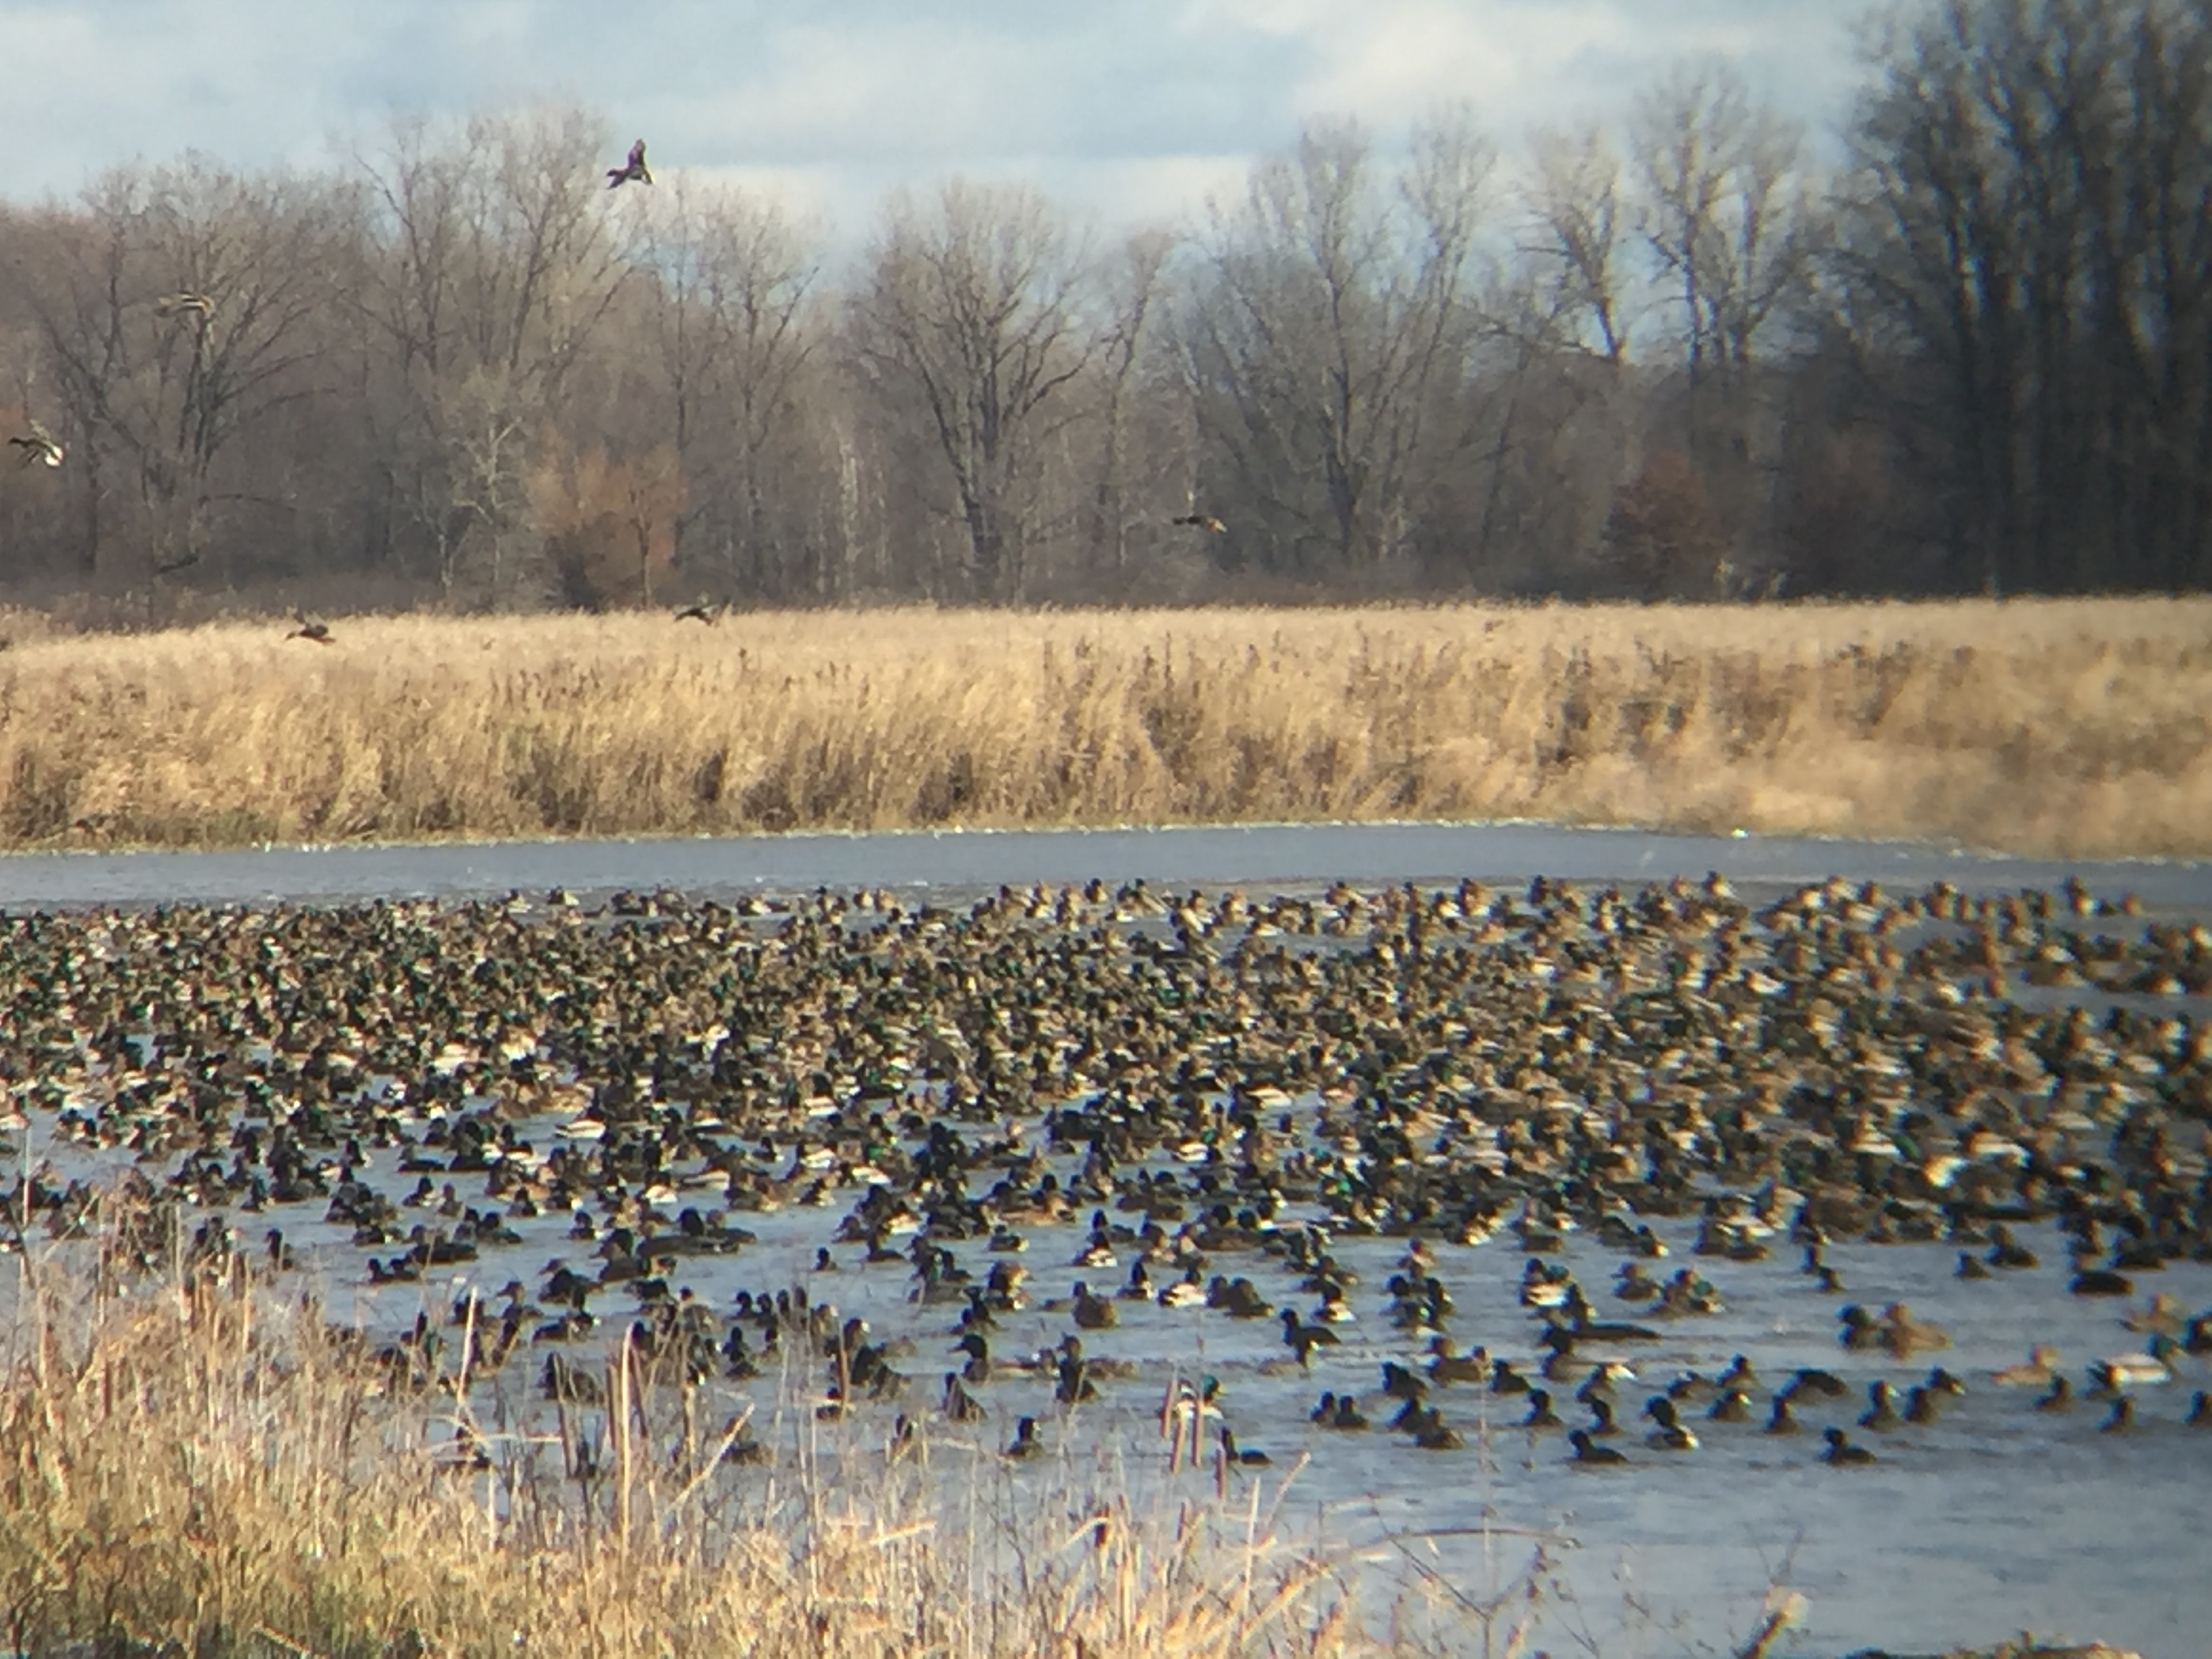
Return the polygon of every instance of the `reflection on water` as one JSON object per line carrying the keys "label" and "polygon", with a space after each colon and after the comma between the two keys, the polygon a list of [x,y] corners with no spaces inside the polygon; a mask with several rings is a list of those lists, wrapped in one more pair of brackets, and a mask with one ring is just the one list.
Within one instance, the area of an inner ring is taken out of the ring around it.
{"label": "reflection on water", "polygon": [[1576,881],[1649,882],[1717,871],[1745,885],[1796,884],[1840,874],[1909,888],[1946,879],[1970,891],[2055,886],[2071,872],[2102,891],[2136,890],[2153,908],[2212,908],[2212,864],[2075,863],[1963,855],[1911,844],[1657,835],[1638,830],[1564,830],[1540,826],[1401,824],[826,835],[649,841],[514,842],[204,853],[39,854],[0,857],[0,906],[470,896],[565,887],[582,895],[668,885],[700,897],[877,884],[974,891],[1008,884],[1145,881],[1155,886],[1522,878],[1539,873]]}

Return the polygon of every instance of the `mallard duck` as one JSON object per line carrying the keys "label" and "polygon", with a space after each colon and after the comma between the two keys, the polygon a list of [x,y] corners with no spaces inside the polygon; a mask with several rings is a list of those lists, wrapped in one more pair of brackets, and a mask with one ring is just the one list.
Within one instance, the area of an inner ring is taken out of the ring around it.
{"label": "mallard duck", "polygon": [[2059,1350],[2050,1345],[2037,1345],[2032,1347],[2028,1361],[1998,1370],[1991,1374],[1991,1381],[1997,1385],[2011,1387],[2048,1387],[2056,1373],[2059,1359]]}
{"label": "mallard duck", "polygon": [[286,635],[287,639],[304,639],[322,645],[335,643],[326,623],[296,608],[293,614],[298,628]]}
{"label": "mallard duck", "polygon": [[637,182],[650,185],[654,182],[646,162],[647,143],[641,138],[635,141],[629,152],[626,161],[622,167],[607,170],[608,189],[614,189],[627,182]]}
{"label": "mallard duck", "polygon": [[1685,1452],[1698,1449],[1700,1443],[1696,1435],[1679,1420],[1674,1402],[1664,1395],[1656,1396],[1647,1403],[1646,1413],[1657,1425],[1646,1437],[1646,1444],[1654,1449],[1673,1452]]}
{"label": "mallard duck", "polygon": [[703,596],[691,604],[678,608],[673,613],[673,620],[694,619],[710,626],[717,623],[728,608],[728,600],[719,600],[709,603]]}
{"label": "mallard duck", "polygon": [[1553,1408],[1552,1395],[1542,1389],[1533,1389],[1528,1395],[1528,1412],[1517,1425],[1535,1432],[1547,1432],[1563,1430],[1566,1425]]}
{"label": "mallard duck", "polygon": [[1030,1457],[1042,1449],[1036,1437],[1036,1421],[1033,1417],[1024,1416],[1018,1419],[1015,1437],[1004,1449],[1003,1455],[1009,1459],[1021,1460]]}
{"label": "mallard duck", "polygon": [[1119,1316],[1114,1299],[1091,1293],[1086,1282],[1078,1281],[1073,1287],[1071,1316],[1077,1327],[1085,1329],[1102,1329],[1118,1326]]}
{"label": "mallard duck", "polygon": [[1879,1432],[1890,1432],[1899,1427],[1901,1420],[1895,1408],[1893,1388],[1887,1381],[1876,1380],[1869,1384],[1869,1408],[1857,1419],[1857,1426]]}
{"label": "mallard duck", "polygon": [[1486,1352],[1479,1349],[1467,1355],[1455,1354],[1449,1337],[1439,1335],[1431,1339],[1429,1348],[1431,1358],[1426,1369],[1429,1376],[1438,1383],[1471,1382],[1479,1383],[1488,1380],[1491,1366]]}
{"label": "mallard duck", "polygon": [[1220,518],[1209,514],[1192,513],[1175,517],[1170,522],[1176,526],[1199,528],[1213,534],[1226,534],[1228,527]]}
{"label": "mallard duck", "polygon": [[1218,1430],[1223,1460],[1231,1467],[1261,1468],[1272,1465],[1272,1457],[1261,1449],[1239,1447],[1232,1430],[1225,1423]]}
{"label": "mallard duck", "polygon": [[1823,1431],[1826,1445],[1821,1455],[1823,1462],[1839,1467],[1860,1467],[1874,1464],[1877,1460],[1870,1449],[1850,1443],[1844,1430],[1830,1426]]}
{"label": "mallard duck", "polygon": [[1626,1465],[1629,1460],[1617,1449],[1597,1443],[1588,1431],[1577,1429],[1571,1432],[1569,1439],[1573,1449],[1573,1462],[1583,1466],[1613,1467]]}
{"label": "mallard duck", "polygon": [[1296,1311],[1286,1306],[1279,1310],[1279,1318],[1284,1328],[1284,1343],[1292,1350],[1301,1367],[1309,1365],[1310,1352],[1316,1346],[1340,1346],[1341,1339],[1326,1326],[1302,1324]]}
{"label": "mallard duck", "polygon": [[1411,1428],[1413,1443],[1418,1449],[1433,1451],[1449,1451],[1463,1449],[1465,1443],[1463,1437],[1455,1429],[1445,1423],[1438,1411],[1431,1407]]}
{"label": "mallard duck", "polygon": [[50,468],[60,467],[66,452],[64,447],[40,421],[34,418],[27,418],[27,434],[10,435],[8,441],[23,450],[21,464],[26,466],[41,462]]}

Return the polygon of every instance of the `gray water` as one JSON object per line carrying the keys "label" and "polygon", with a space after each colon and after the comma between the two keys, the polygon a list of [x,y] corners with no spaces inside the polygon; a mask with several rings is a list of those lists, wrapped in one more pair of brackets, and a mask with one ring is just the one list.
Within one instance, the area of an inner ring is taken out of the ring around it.
{"label": "gray water", "polygon": [[270,848],[234,852],[20,854],[0,857],[0,907],[466,897],[566,888],[583,896],[666,885],[700,896],[875,885],[965,892],[1011,884],[1143,881],[1155,887],[1285,885],[1341,878],[1362,885],[1411,881],[1522,879],[1538,873],[1573,881],[1641,883],[1717,872],[1747,885],[1789,885],[1842,875],[1909,890],[1944,879],[1970,891],[2055,886],[2071,872],[2102,893],[2131,890],[2154,908],[2212,907],[2212,865],[2154,861],[2066,862],[1980,855],[1918,844],[1753,836],[1702,836],[1517,824],[1382,824],[946,832]]}
{"label": "gray water", "polygon": [[[1285,1520],[1310,1519],[1377,1571],[1419,1580],[1418,1561],[1459,1593],[1480,1599],[1511,1579],[1536,1533],[1553,1538],[1556,1571],[1539,1644],[1554,1654],[1726,1653],[1746,1636],[1771,1579],[1808,1596],[1808,1620],[1778,1652],[1828,1656],[1875,1644],[1920,1652],[2033,1630],[2108,1640],[2160,1659],[2212,1652],[2212,1434],[2180,1425],[2190,1389],[2212,1384],[2206,1364],[2185,1359],[2175,1385],[2143,1389],[2138,1433],[2099,1435],[2100,1407],[2047,1418],[1987,1377],[2038,1341],[2057,1342],[2076,1382],[2091,1359],[2139,1348],[2109,1304],[2069,1297],[2056,1235],[2033,1237],[2045,1267],[1979,1285],[1953,1278],[1954,1251],[1938,1246],[1833,1247],[1850,1297],[1820,1297],[1784,1249],[1763,1264],[1699,1263],[1728,1301],[1724,1314],[1677,1322],[1633,1356],[1640,1379],[1620,1389],[1631,1469],[1577,1470],[1559,1441],[1512,1428],[1525,1404],[1459,1387],[1437,1397],[1473,1449],[1431,1455],[1389,1433],[1326,1434],[1305,1420],[1320,1390],[1372,1391],[1382,1358],[1415,1358],[1422,1344],[1389,1329],[1381,1311],[1396,1242],[1344,1239],[1337,1255],[1361,1273],[1357,1322],[1304,1374],[1287,1365],[1275,1325],[1127,1304],[1121,1327],[1088,1340],[1091,1354],[1140,1362],[1139,1381],[1106,1384],[1099,1403],[1056,1415],[1046,1381],[988,1384],[989,1421],[975,1432],[939,1425],[934,1455],[956,1459],[972,1432],[977,1491],[1037,1478],[991,1455],[1020,1413],[1038,1415],[1060,1455],[1111,1443],[1133,1459],[1161,1457],[1152,1419],[1170,1374],[1221,1376],[1227,1421],[1276,1459],[1266,1491],[1291,1478]],[[1342,878],[1358,884],[1553,877],[1629,884],[1717,871],[1750,889],[1850,876],[1910,890],[1943,879],[1971,891],[2053,887],[2071,873],[2108,898],[2131,890],[2154,913],[2212,914],[2212,866],[1987,859],[1909,845],[1486,826],[1405,826],[939,834],[299,849],[216,854],[45,854],[0,859],[0,908],[479,896],[566,887],[583,896],[670,885],[701,897],[872,885],[958,894],[1040,881],[1278,889]],[[842,1208],[749,1218],[762,1237],[736,1258],[688,1262],[684,1280],[718,1309],[737,1290],[808,1282],[885,1337],[910,1336],[911,1411],[925,1409],[949,1367],[948,1311],[910,1307],[902,1267],[861,1268],[851,1248],[831,1278],[807,1273]],[[1874,1468],[1834,1471],[1817,1462],[1820,1426],[1855,1421],[1871,1377],[1916,1382],[1927,1369],[1843,1352],[1834,1341],[1836,1302],[1899,1300],[1954,1334],[1943,1360],[1971,1389],[1936,1427],[1858,1437],[1881,1456]],[[1790,1440],[1699,1420],[1703,1450],[1674,1456],[1644,1449],[1641,1400],[1685,1368],[1711,1374],[1743,1352],[1772,1386],[1795,1365],[1829,1366],[1861,1394],[1802,1413],[1807,1432]],[[367,1286],[347,1234],[301,1211],[283,1217],[287,1235],[341,1312],[384,1331],[444,1309],[463,1287],[534,1279],[550,1255],[586,1262],[561,1216],[517,1224],[525,1241],[418,1285]],[[1438,1269],[1459,1304],[1454,1334],[1522,1362],[1534,1359],[1516,1295],[1522,1259],[1510,1238],[1439,1250]],[[1066,1294],[1082,1229],[1033,1230],[1029,1264],[1040,1296]],[[1578,1235],[1558,1253],[1613,1316],[1638,1317],[1606,1295],[1615,1256]],[[2179,1264],[2144,1281],[2196,1313],[2212,1304],[2212,1267]],[[994,1350],[1010,1356],[1056,1340],[1065,1317],[1036,1311],[1010,1318]],[[1274,1299],[1308,1307],[1278,1269],[1256,1259],[1224,1260]],[[887,1406],[843,1428],[855,1450],[881,1445]],[[1689,1259],[1681,1227],[1659,1227],[1677,1249],[1659,1276]],[[772,1383],[749,1402],[773,1413]]]}

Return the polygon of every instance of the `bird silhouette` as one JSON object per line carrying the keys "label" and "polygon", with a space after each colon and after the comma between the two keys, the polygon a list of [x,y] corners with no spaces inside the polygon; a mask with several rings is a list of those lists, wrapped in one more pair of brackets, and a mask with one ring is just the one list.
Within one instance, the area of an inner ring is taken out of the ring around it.
{"label": "bird silhouette", "polygon": [[204,293],[190,291],[179,291],[158,297],[154,303],[155,314],[161,318],[178,317],[188,313],[196,314],[203,326],[211,320],[216,304],[212,297]]}
{"label": "bird silhouette", "polygon": [[727,600],[710,603],[703,597],[689,605],[679,608],[673,614],[674,620],[694,619],[710,626],[714,625],[727,608]]}
{"label": "bird silhouette", "polygon": [[33,417],[27,421],[28,434],[11,435],[7,441],[23,449],[21,464],[26,466],[40,462],[50,467],[60,467],[65,453],[65,448],[40,422]]}
{"label": "bird silhouette", "polygon": [[1226,534],[1228,526],[1220,518],[1212,515],[1194,513],[1174,518],[1171,521],[1175,526],[1200,528],[1214,534]]}
{"label": "bird silhouette", "polygon": [[329,645],[334,642],[327,623],[295,608],[293,617],[299,624],[297,629],[287,635],[287,639],[306,639],[322,645]]}
{"label": "bird silhouette", "polygon": [[633,143],[623,167],[607,170],[608,189],[616,188],[627,182],[639,182],[650,185],[653,181],[646,162],[646,142],[641,138]]}

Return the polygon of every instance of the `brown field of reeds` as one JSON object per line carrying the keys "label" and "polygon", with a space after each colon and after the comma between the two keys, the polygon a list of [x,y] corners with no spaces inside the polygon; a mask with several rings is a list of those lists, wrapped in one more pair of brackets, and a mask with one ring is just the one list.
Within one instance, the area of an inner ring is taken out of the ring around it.
{"label": "brown field of reeds", "polygon": [[[1141,1497],[1107,1470],[1079,1463],[1025,1473],[1026,1504],[990,1505],[1011,1483],[993,1449],[929,1447],[920,1435],[888,1463],[883,1442],[844,1449],[842,1468],[798,1453],[774,1469],[739,1465],[726,1455],[763,1426],[709,1417],[702,1389],[609,1358],[607,1405],[520,1431],[471,1389],[460,1343],[451,1363],[394,1367],[297,1300],[280,1303],[232,1275],[95,1290],[82,1277],[32,1285],[16,1314],[0,1391],[0,1632],[12,1654],[428,1659],[428,1656],[917,1659],[1139,1659],[1440,1652],[1427,1643],[1360,1634],[1332,1564],[1290,1547],[1278,1532],[1281,1480]],[[1459,1616],[1457,1651],[1480,1651],[1492,1632]],[[1528,1610],[1525,1593],[1501,1612],[1508,1632]]]}
{"label": "brown field of reeds", "polygon": [[1546,606],[1021,613],[919,610],[727,616],[715,627],[654,614],[480,618],[422,615],[341,619],[324,646],[264,620],[138,635],[61,635],[19,616],[0,665],[0,845],[213,845],[282,842],[1169,823],[1497,818],[1916,839],[2060,856],[2212,855],[2212,599],[2149,599],[1776,606]]}

